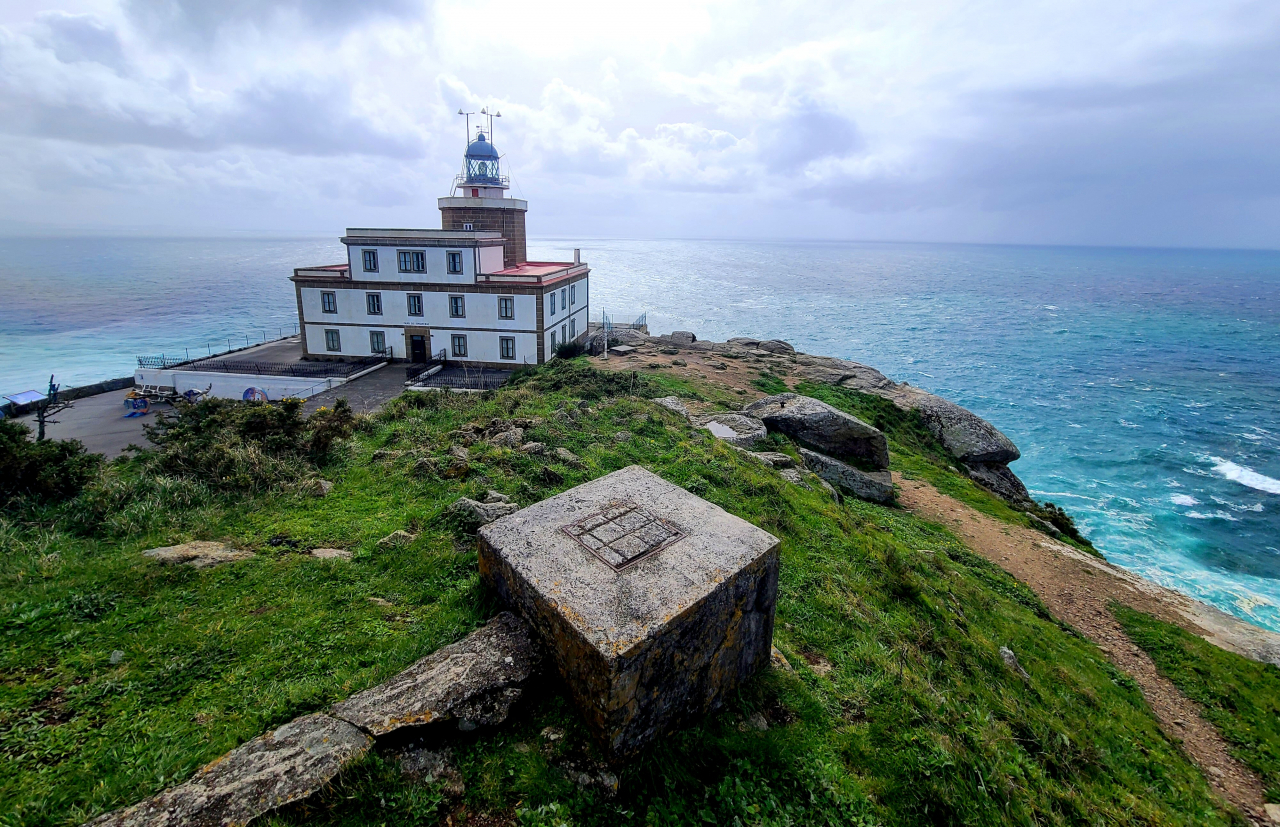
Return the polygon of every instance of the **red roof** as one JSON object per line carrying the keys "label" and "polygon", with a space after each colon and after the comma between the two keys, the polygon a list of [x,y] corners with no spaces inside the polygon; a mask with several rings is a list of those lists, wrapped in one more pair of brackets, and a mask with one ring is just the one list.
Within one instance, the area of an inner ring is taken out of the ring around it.
{"label": "red roof", "polygon": [[544,276],[566,268],[576,266],[573,262],[525,262],[488,274],[490,276]]}

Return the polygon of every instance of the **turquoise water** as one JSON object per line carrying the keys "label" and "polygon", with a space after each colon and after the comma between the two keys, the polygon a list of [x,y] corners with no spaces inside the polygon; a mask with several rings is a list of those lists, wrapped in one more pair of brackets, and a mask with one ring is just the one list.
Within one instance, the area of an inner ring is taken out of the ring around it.
{"label": "turquoise water", "polygon": [[[837,243],[601,240],[565,243],[534,239],[529,257],[567,260],[575,243],[593,268],[592,316],[604,309],[623,319],[647,310],[652,330],[688,329],[709,340],[738,335],[785,338],[804,351],[852,358],[954,400],[998,424],[1023,450],[1014,468],[1037,496],[1064,506],[1111,561],[1280,632],[1280,253]],[[290,329],[295,322],[290,268],[342,260],[342,248],[333,240],[0,240],[0,388],[5,392],[38,386],[53,371],[69,385],[129,373],[135,353],[198,351]]]}

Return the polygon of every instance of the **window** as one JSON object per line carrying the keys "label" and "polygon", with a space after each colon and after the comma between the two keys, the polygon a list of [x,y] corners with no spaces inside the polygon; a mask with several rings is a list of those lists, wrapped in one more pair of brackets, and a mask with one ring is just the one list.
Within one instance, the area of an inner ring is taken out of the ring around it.
{"label": "window", "polygon": [[322,312],[327,313],[337,313],[336,298],[336,293],[326,291],[321,293]]}
{"label": "window", "polygon": [[326,349],[329,351],[341,351],[341,347],[340,334],[339,330],[333,329],[327,329],[325,332],[325,337]]}
{"label": "window", "polygon": [[367,314],[372,315],[382,315],[382,308],[381,293],[366,293]]}
{"label": "window", "polygon": [[463,335],[451,335],[452,355],[455,357],[467,357],[467,336]]}
{"label": "window", "polygon": [[560,338],[563,343],[568,341],[566,334],[566,325],[562,324],[560,328]]}
{"label": "window", "polygon": [[570,295],[570,304],[571,306],[576,304],[576,285],[572,285],[569,287]]}
{"label": "window", "polygon": [[463,261],[461,252],[451,251],[447,253],[448,274],[459,274],[463,273]]}
{"label": "window", "polygon": [[382,354],[387,348],[387,336],[380,330],[369,330],[369,352],[375,354]]}
{"label": "window", "polygon": [[465,296],[449,296],[450,310],[450,316],[453,318],[465,318]]}
{"label": "window", "polygon": [[514,297],[498,297],[498,315],[500,319],[509,320],[514,320]]}
{"label": "window", "polygon": [[473,231],[473,223],[463,223],[463,231]]}
{"label": "window", "polygon": [[423,316],[423,304],[422,295],[411,293],[407,295],[407,314],[411,316]]}
{"label": "window", "polygon": [[567,309],[567,289],[561,289],[560,294],[560,306],[561,310]]}
{"label": "window", "polygon": [[569,340],[576,339],[576,319],[571,318],[569,325]]}
{"label": "window", "polygon": [[551,355],[554,356],[556,348],[556,334],[553,329],[551,333],[550,346]]}
{"label": "window", "polygon": [[500,351],[500,359],[515,360],[515,341],[514,337],[499,337]]}
{"label": "window", "polygon": [[556,313],[556,296],[555,292],[549,293],[549,315],[554,316]]}
{"label": "window", "polygon": [[363,268],[365,272],[378,272],[378,258],[376,250],[363,250]]}
{"label": "window", "polygon": [[421,251],[398,251],[399,271],[403,273],[422,273],[426,271],[425,258],[425,252]]}

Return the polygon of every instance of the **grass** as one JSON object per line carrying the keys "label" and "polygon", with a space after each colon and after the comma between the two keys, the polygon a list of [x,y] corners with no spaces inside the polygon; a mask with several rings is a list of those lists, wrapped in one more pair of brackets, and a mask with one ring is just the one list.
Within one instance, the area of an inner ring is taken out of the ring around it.
{"label": "grass", "polygon": [[1231,746],[1232,754],[1263,778],[1268,802],[1280,802],[1280,669],[1270,664],[1260,663],[1221,649],[1182,629],[1120,604],[1112,604],[1112,610],[1132,640],[1152,657],[1160,672],[1169,679],[1185,694],[1200,704],[1206,718],[1214,724]]}
{"label": "grass", "polygon": [[[460,801],[401,777],[390,753],[374,753],[313,799],[265,820],[269,824],[437,824],[464,811],[512,824],[1071,824],[1212,825],[1232,822],[1199,773],[1161,732],[1133,682],[1110,666],[1093,645],[1055,623],[1029,589],[969,551],[952,535],[903,511],[854,501],[839,506],[822,492],[799,489],[645,398],[677,392],[715,400],[722,391],[661,375],[605,374],[577,360],[522,374],[508,389],[478,396],[410,395],[394,402],[333,450],[320,472],[337,485],[323,500],[292,493],[216,494],[196,480],[156,480],[139,460],[112,465],[113,484],[143,492],[91,529],[72,530],[74,506],[11,512],[0,521],[0,618],[6,641],[0,664],[0,825],[67,825],[151,795],[250,737],[379,682],[482,623],[499,608],[478,578],[474,540],[440,515],[456,497],[497,489],[525,505],[635,462],[773,533],[783,541],[776,642],[796,670],[762,672],[699,726],[673,734],[621,769],[618,797],[573,783],[557,766],[594,757],[594,749],[554,678],[532,688],[512,720],[497,730],[441,734],[467,787]],[[443,460],[459,425],[505,415],[542,418],[527,438],[578,453],[586,467],[578,469],[506,449],[475,445],[465,480],[421,472],[423,457]],[[186,539],[223,539],[258,553],[249,561],[205,571],[162,567],[139,556],[142,549]],[[319,561],[298,553],[319,545],[354,549],[354,560]],[[1012,647],[1031,677],[1026,683],[1003,666],[998,647]],[[376,541],[397,528],[417,533],[409,546],[381,550]],[[925,462],[906,439],[894,436],[895,463]],[[742,725],[757,711],[771,723],[765,732]],[[567,733],[552,745],[538,735],[550,725]]]}

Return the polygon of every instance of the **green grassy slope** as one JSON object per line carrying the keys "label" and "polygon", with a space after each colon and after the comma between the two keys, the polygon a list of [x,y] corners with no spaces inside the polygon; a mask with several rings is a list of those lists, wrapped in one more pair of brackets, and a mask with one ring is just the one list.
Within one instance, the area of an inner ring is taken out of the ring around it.
{"label": "green grassy slope", "polygon": [[[465,808],[528,824],[1222,824],[1230,821],[1199,774],[1158,728],[1134,684],[1110,666],[1094,646],[1054,622],[1027,588],[968,551],[951,535],[902,511],[858,502],[838,505],[821,492],[798,489],[648,400],[679,386],[624,374],[600,375],[580,361],[525,375],[518,386],[482,396],[410,396],[393,403],[345,444],[322,473],[337,486],[324,500],[286,493],[216,494],[197,482],[145,479],[137,461],[109,469],[126,490],[87,537],[70,533],[71,514],[45,509],[0,518],[0,757],[0,825],[70,824],[152,794],[252,736],[376,683],[481,623],[499,608],[477,575],[474,539],[441,515],[450,501],[494,488],[525,504],[637,462],[782,538],[782,563],[776,641],[796,670],[761,673],[702,725],[673,735],[622,769],[619,796],[581,788],[556,767],[567,757],[592,756],[591,747],[553,678],[535,686],[513,720],[491,732],[445,734],[466,785]],[[269,820],[273,824],[436,824],[457,806],[440,787],[402,781],[391,756],[374,754],[315,799]],[[571,449],[587,462],[582,470],[504,449],[475,446],[466,480],[447,480],[415,469],[421,457],[443,458],[459,425],[496,416],[543,417],[528,438]],[[259,553],[252,560],[206,571],[162,567],[140,557],[139,550],[185,539],[224,539]],[[320,545],[352,548],[353,561],[318,561],[295,552]],[[418,533],[406,548],[378,549],[375,541],[398,528]],[[997,648],[1013,648],[1031,677],[1026,683],[1003,666]],[[894,462],[928,460],[897,441]],[[567,736],[548,748],[538,734],[549,725]],[[743,723],[759,711],[771,725],[764,732]],[[585,397],[592,411],[564,413]]]}
{"label": "green grassy slope", "polygon": [[1186,631],[1120,604],[1114,604],[1112,610],[1132,640],[1151,656],[1161,673],[1167,677],[1186,695],[1201,704],[1205,717],[1215,725],[1231,745],[1233,754],[1257,773],[1264,780],[1268,801],[1280,802],[1280,669],[1270,664],[1260,663],[1221,649]]}

